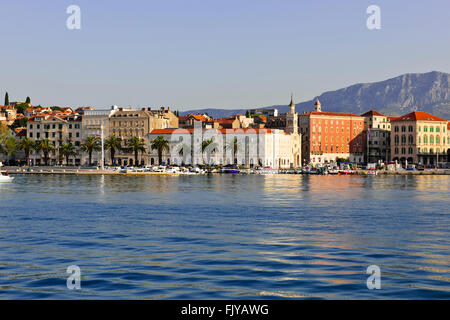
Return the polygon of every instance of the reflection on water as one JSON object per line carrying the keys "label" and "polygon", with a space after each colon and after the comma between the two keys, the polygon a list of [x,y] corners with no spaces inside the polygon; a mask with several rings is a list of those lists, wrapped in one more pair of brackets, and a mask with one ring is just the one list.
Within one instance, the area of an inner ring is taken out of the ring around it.
{"label": "reflection on water", "polygon": [[[379,176],[375,177],[278,175],[256,176],[217,175],[211,176],[96,176],[28,175],[18,176],[13,184],[0,184],[0,298],[59,298],[63,299],[94,298],[203,299],[242,298],[450,298],[449,209],[450,179],[446,176]],[[66,267],[73,264],[80,265],[82,272],[82,291],[66,290]],[[382,290],[372,291],[366,288],[366,267],[373,264],[380,265],[382,272]]]}

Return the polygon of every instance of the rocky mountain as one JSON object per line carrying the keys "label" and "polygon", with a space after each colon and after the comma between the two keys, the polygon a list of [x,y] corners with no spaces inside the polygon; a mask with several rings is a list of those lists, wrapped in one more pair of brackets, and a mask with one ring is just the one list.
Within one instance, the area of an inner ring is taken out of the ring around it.
{"label": "rocky mountain", "polygon": [[[402,115],[417,110],[424,111],[446,119],[450,119],[450,74],[434,71],[429,73],[417,74],[406,74],[380,82],[356,84],[339,90],[326,92],[322,94],[318,97],[322,104],[322,111],[343,112],[349,112],[357,114],[361,114],[371,109],[374,109],[382,113],[389,115]],[[245,114],[246,109],[198,109],[184,112],[181,114],[207,112],[210,116],[217,117],[224,117],[239,113]],[[296,105],[297,112],[310,111],[313,107],[314,99],[297,104]],[[287,105],[268,106],[267,108],[277,108],[281,114],[289,110]]]}

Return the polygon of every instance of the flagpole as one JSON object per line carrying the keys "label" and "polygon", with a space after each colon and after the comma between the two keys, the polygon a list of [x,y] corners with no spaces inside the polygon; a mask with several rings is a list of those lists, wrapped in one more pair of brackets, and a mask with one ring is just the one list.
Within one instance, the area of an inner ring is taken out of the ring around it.
{"label": "flagpole", "polygon": [[104,150],[104,138],[103,127],[103,123],[101,126],[101,153],[102,151],[101,158],[101,166],[102,170],[106,169],[104,167],[104,155],[105,157]]}

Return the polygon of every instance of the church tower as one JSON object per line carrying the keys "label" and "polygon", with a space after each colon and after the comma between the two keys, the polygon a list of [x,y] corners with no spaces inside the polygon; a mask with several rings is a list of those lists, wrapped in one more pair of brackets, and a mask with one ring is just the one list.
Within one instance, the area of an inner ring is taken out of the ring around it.
{"label": "church tower", "polygon": [[321,112],[321,104],[318,98],[317,98],[314,104],[314,110],[318,112]]}
{"label": "church tower", "polygon": [[293,100],[293,95],[291,95],[291,101],[289,105],[289,111],[286,115],[286,130],[284,131],[291,133],[298,134],[298,113],[295,112],[295,104]]}

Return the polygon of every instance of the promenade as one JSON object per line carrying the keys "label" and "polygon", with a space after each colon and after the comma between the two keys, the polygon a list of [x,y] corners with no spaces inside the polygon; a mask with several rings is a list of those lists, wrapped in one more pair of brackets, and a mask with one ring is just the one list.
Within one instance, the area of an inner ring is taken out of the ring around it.
{"label": "promenade", "polygon": [[[123,173],[119,170],[107,169],[103,170],[94,168],[72,167],[50,167],[42,166],[40,167],[2,167],[1,170],[6,171],[11,174],[43,174],[48,175],[52,174],[61,175],[140,175],[178,175],[181,173],[161,172],[131,172]],[[450,169],[426,169],[422,171],[416,170],[412,171],[404,170],[377,170],[377,175],[450,175]],[[354,170],[361,174],[368,171],[366,170]]]}

